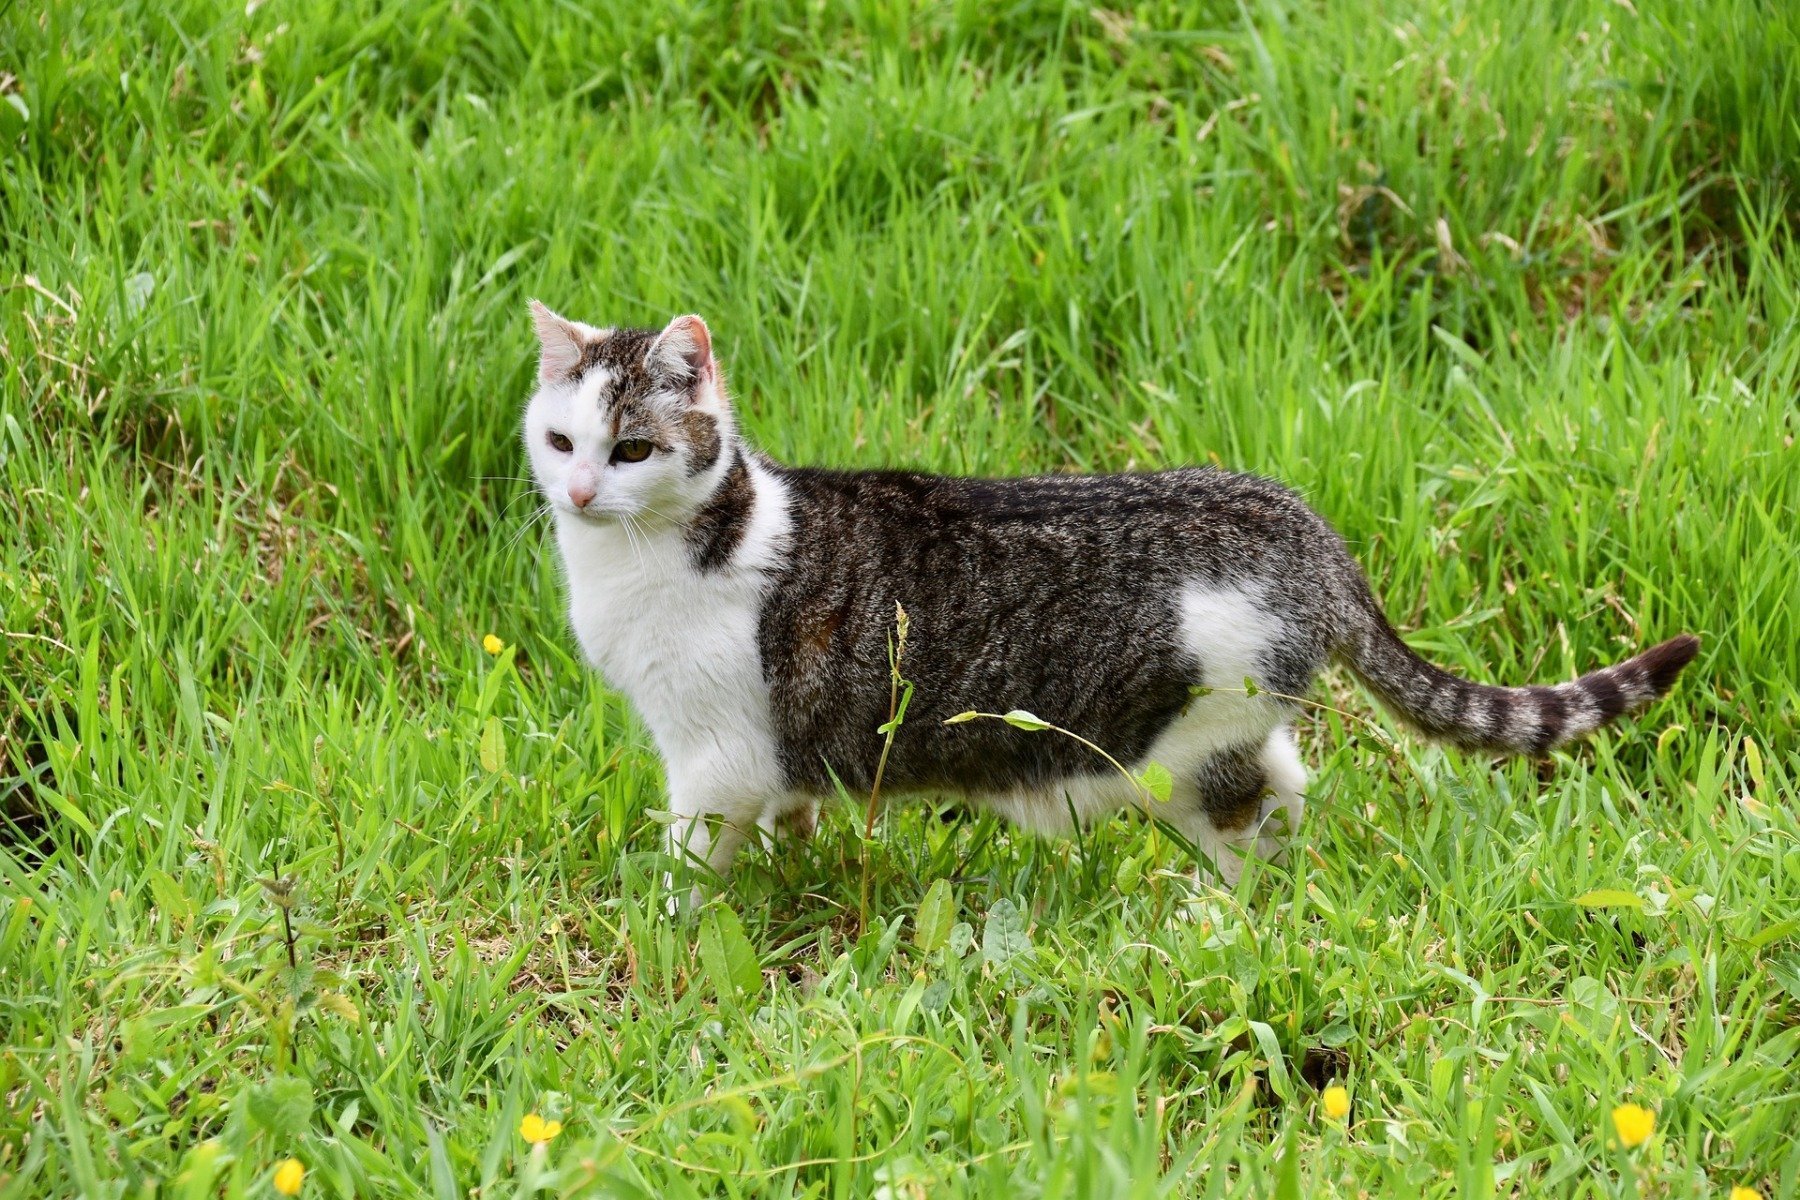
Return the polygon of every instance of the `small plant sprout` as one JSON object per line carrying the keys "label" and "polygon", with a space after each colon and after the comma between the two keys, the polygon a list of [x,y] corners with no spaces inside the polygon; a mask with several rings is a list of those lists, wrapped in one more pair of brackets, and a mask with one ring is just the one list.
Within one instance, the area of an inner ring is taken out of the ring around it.
{"label": "small plant sprout", "polygon": [[909,628],[909,618],[901,602],[895,601],[895,631],[888,644],[890,671],[890,703],[888,720],[875,730],[884,740],[878,761],[865,814],[859,894],[858,929],[867,928],[868,883],[869,877],[868,845],[873,836],[875,822],[879,811],[881,785],[895,736],[902,724],[913,693],[913,684],[901,675]]}
{"label": "small plant sprout", "polygon": [[296,941],[291,922],[291,913],[297,901],[297,880],[291,876],[266,878],[259,881],[273,904],[282,913],[283,933],[290,969],[297,970],[298,966],[295,945]]}

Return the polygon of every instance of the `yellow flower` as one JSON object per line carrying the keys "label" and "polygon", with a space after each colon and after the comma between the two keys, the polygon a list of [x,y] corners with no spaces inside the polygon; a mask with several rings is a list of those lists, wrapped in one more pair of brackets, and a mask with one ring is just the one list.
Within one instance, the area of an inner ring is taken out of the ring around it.
{"label": "yellow flower", "polygon": [[496,634],[488,633],[482,640],[483,649],[489,654],[495,656],[499,655],[505,647],[504,643]]}
{"label": "yellow flower", "polygon": [[1762,1200],[1761,1193],[1756,1189],[1739,1185],[1733,1186],[1729,1194],[1729,1200]]}
{"label": "yellow flower", "polygon": [[1344,1087],[1335,1085],[1326,1088],[1322,1094],[1323,1110],[1328,1118],[1335,1121],[1343,1120],[1349,1113],[1351,1105],[1349,1094]]}
{"label": "yellow flower", "polygon": [[305,1168],[299,1160],[289,1157],[277,1165],[272,1182],[276,1191],[282,1195],[290,1197],[298,1195],[301,1191],[305,1175]]}
{"label": "yellow flower", "polygon": [[519,1132],[523,1139],[533,1144],[547,1143],[559,1135],[562,1130],[562,1122],[554,1120],[546,1121],[535,1112],[527,1115],[520,1121]]}
{"label": "yellow flower", "polygon": [[1655,1112],[1636,1104],[1628,1103],[1616,1107],[1611,1113],[1613,1125],[1622,1145],[1628,1149],[1637,1147],[1649,1139],[1654,1132],[1655,1122]]}

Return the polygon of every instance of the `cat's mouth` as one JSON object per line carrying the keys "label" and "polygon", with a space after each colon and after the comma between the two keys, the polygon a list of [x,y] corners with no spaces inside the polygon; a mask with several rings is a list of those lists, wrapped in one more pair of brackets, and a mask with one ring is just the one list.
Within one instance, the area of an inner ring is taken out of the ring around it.
{"label": "cat's mouth", "polygon": [[592,504],[580,508],[568,503],[556,504],[556,510],[561,514],[583,524],[598,526],[615,524],[631,514],[597,506]]}

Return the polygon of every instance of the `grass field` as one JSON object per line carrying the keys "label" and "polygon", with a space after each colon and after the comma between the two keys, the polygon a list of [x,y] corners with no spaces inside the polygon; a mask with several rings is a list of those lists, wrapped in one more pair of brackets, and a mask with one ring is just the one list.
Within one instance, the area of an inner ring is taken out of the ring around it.
{"label": "grass field", "polygon": [[[1788,3],[1506,0],[1151,2],[1117,10],[1036,3],[532,3],[523,0],[14,3],[0,19],[0,1196],[273,1196],[278,1162],[299,1159],[306,1196],[950,1196],[1351,1195],[1800,1196],[1800,150],[1800,11]],[[1302,738],[1316,773],[1301,854],[1225,893],[1192,884],[1182,852],[1132,819],[1046,843],[955,812],[894,812],[865,844],[854,802],[831,812],[811,845],[747,858],[721,904],[690,920],[660,912],[659,769],[643,727],[574,654],[551,547],[532,512],[515,425],[534,373],[527,296],[598,323],[707,316],[755,440],[785,460],[999,473],[1220,461],[1292,483],[1351,539],[1411,643],[1452,669],[1497,682],[1557,681],[1689,629],[1706,645],[1671,700],[1545,766],[1445,752],[1404,736],[1343,676],[1328,676]],[[1628,1102],[1655,1112],[1653,1136],[1624,1148],[1610,1114]],[[528,1113],[563,1127],[536,1150],[519,1133]],[[1333,1082],[1351,1094],[1342,1120],[1321,1102]]]}

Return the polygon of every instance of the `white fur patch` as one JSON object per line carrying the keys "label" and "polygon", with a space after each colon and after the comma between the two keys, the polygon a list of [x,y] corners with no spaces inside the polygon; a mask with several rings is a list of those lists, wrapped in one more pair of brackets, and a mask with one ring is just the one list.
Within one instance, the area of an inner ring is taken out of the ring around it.
{"label": "white fur patch", "polygon": [[[686,819],[715,813],[740,834],[753,828],[766,809],[786,802],[756,637],[767,569],[782,560],[790,526],[786,491],[780,480],[754,464],[750,472],[756,496],[746,533],[726,568],[703,573],[695,569],[682,527],[665,525],[627,529],[618,523],[589,521],[558,511],[557,534],[568,581],[570,623],[589,661],[627,698],[649,728],[666,765],[672,810]],[[706,831],[683,825],[679,834],[693,853],[706,853]],[[718,852],[735,849],[738,839],[720,836]]]}
{"label": "white fur patch", "polygon": [[615,378],[615,373],[611,368],[597,364],[587,370],[573,390],[570,407],[577,409],[592,409],[598,418],[601,397],[609,393]]}
{"label": "white fur patch", "polygon": [[1212,588],[1190,585],[1182,594],[1183,633],[1188,649],[1201,662],[1203,686],[1214,689],[1210,695],[1196,697],[1185,716],[1170,733],[1188,729],[1185,742],[1197,751],[1204,745],[1206,753],[1259,741],[1286,717],[1279,702],[1269,697],[1247,695],[1246,678],[1266,687],[1261,677],[1263,655],[1285,632],[1282,620],[1268,611],[1260,594],[1236,588]]}

